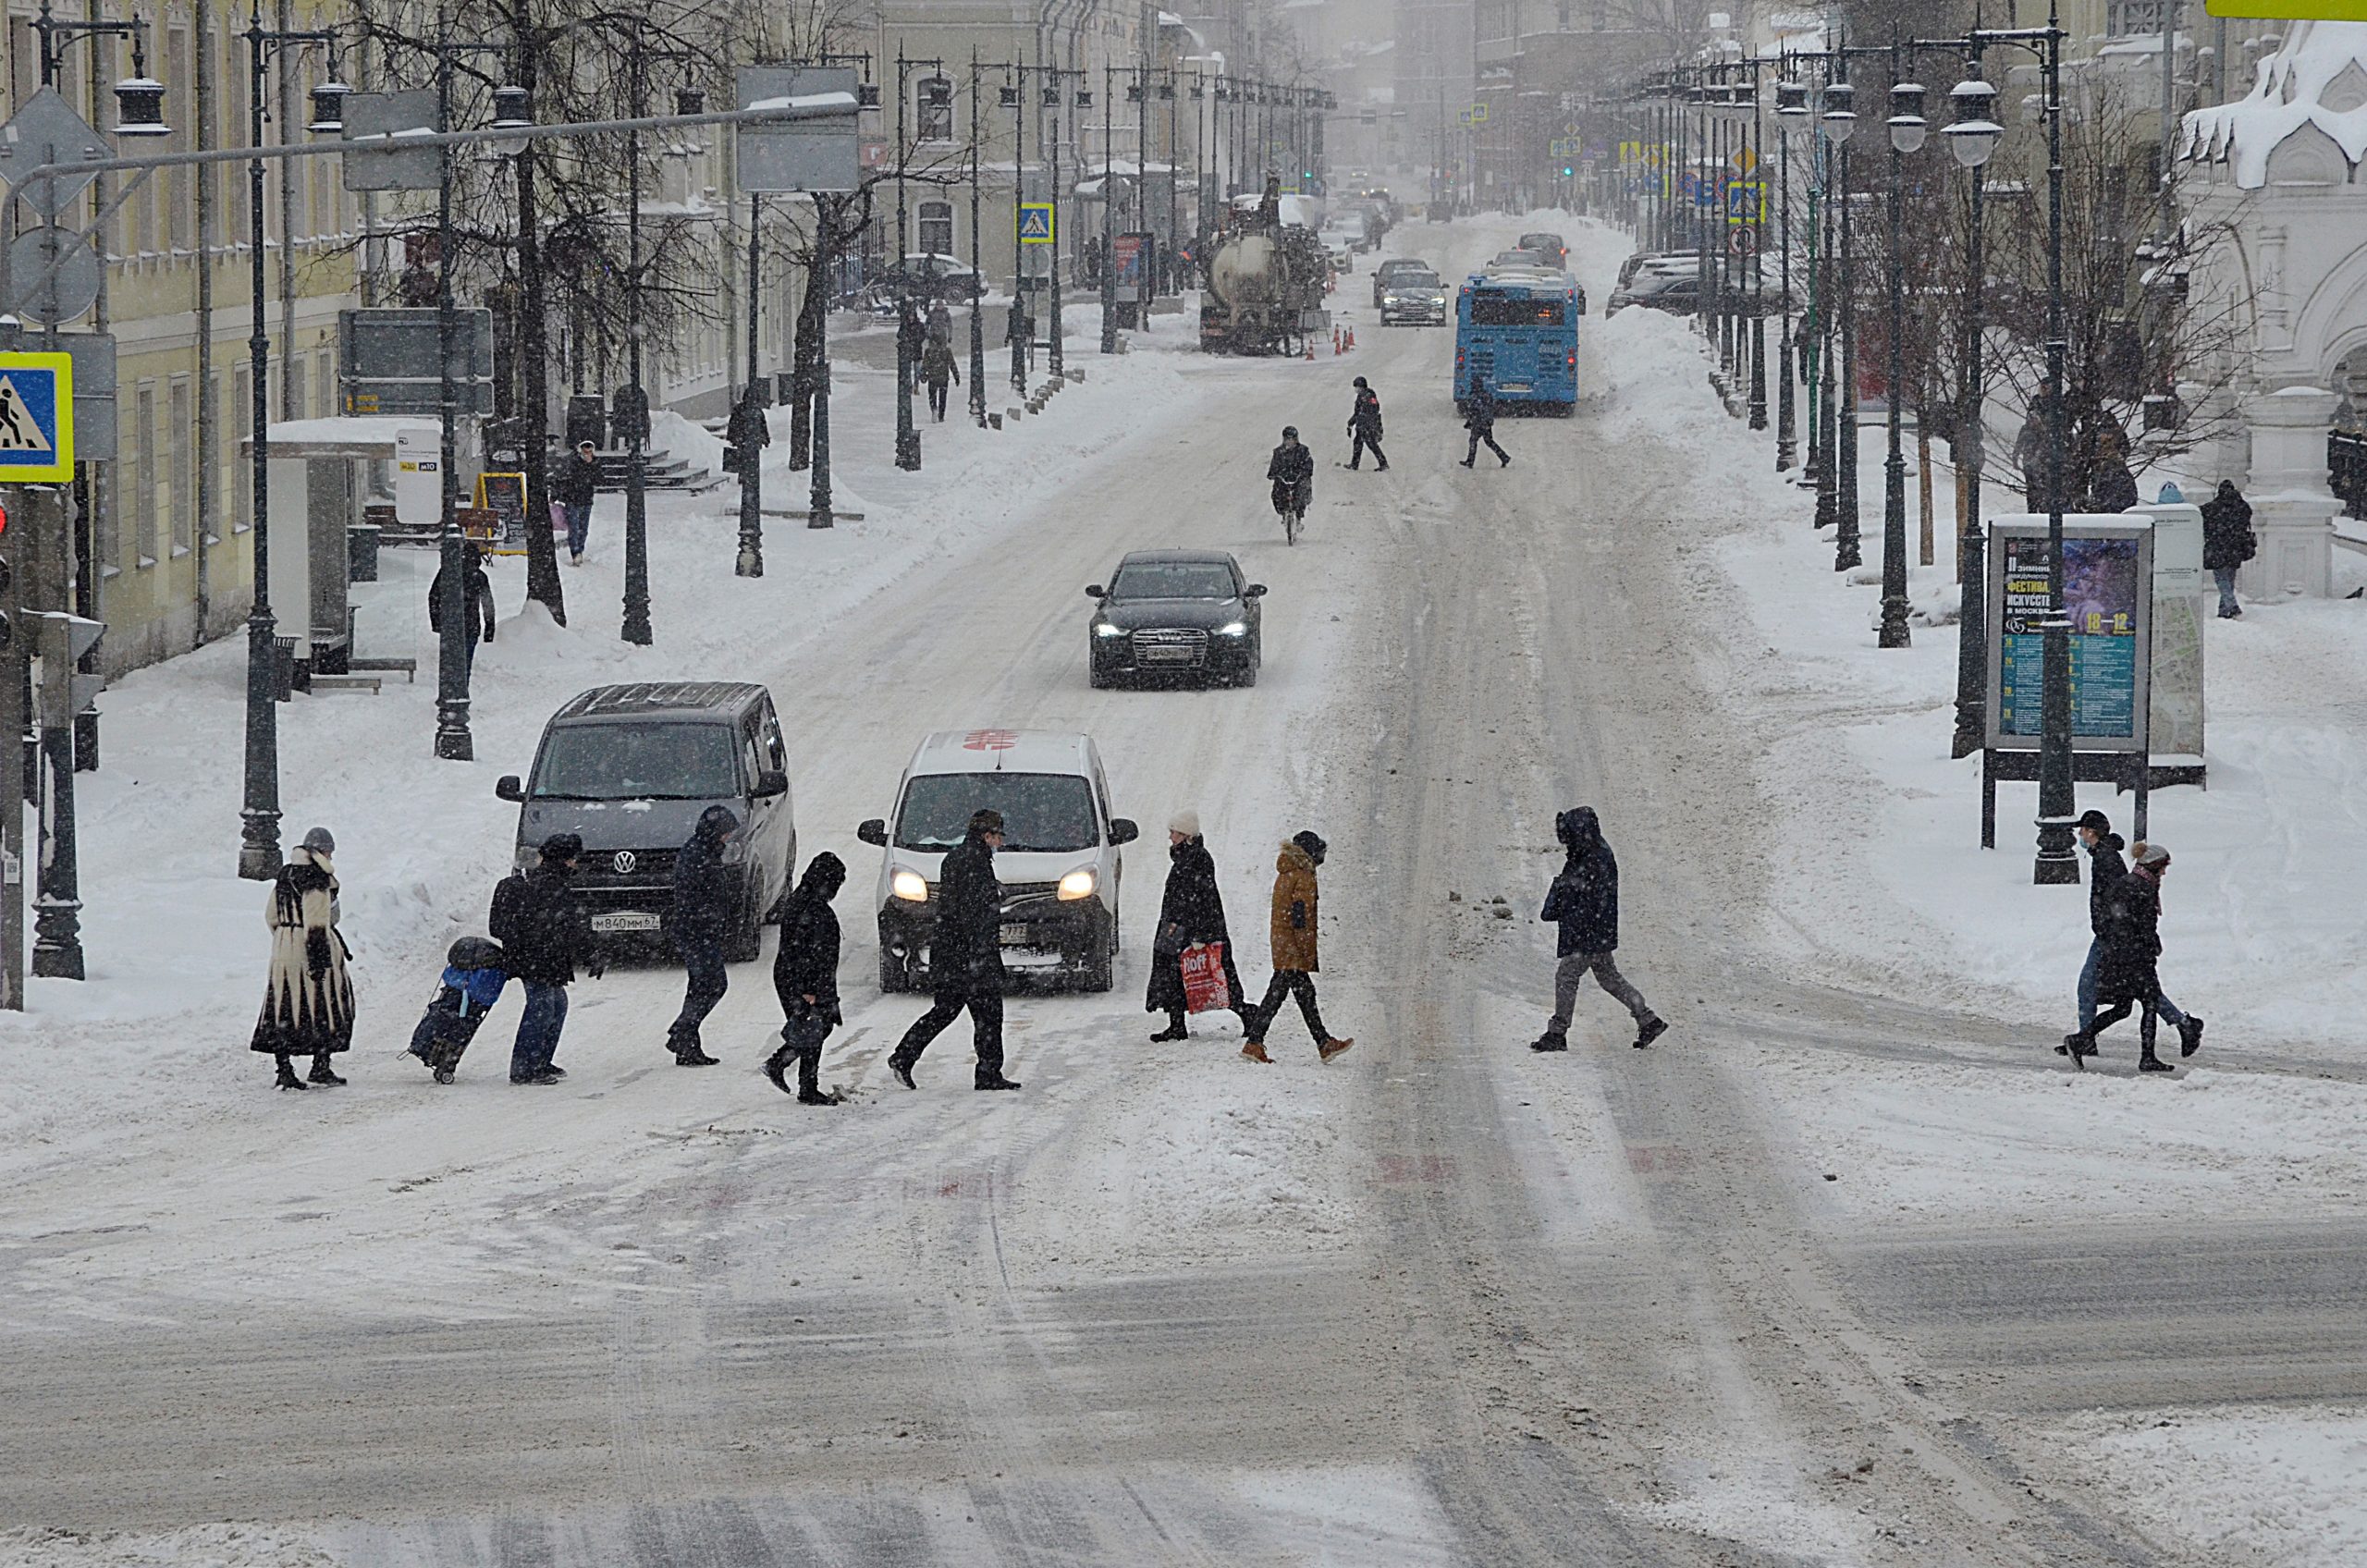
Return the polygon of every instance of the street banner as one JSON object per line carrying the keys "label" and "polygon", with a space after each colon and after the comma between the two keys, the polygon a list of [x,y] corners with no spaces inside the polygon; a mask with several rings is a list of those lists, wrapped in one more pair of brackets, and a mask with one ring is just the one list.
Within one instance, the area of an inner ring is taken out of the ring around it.
{"label": "street banner", "polygon": [[[2150,520],[2130,523],[2120,517],[2091,516],[2064,521],[2064,594],[2069,634],[2073,749],[2082,752],[2144,752],[2148,744],[2152,601],[2152,530]],[[2049,539],[2044,519],[1997,519],[1990,532],[1988,581],[1991,623],[1988,746],[1999,750],[2037,750],[2042,733],[2043,624],[2049,614]]]}

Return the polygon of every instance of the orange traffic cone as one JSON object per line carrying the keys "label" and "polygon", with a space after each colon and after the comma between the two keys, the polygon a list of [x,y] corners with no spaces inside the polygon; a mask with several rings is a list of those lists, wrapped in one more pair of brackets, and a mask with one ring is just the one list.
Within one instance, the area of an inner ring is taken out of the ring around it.
{"label": "orange traffic cone", "polygon": [[1311,361],[1315,360],[1316,356],[1312,338],[1306,341],[1305,357],[1306,361]]}
{"label": "orange traffic cone", "polygon": [[1355,347],[1355,334],[1353,325],[1350,325],[1347,329],[1346,343],[1347,349],[1354,350]]}
{"label": "orange traffic cone", "polygon": [[1335,356],[1341,355],[1343,351],[1342,331],[1340,327],[1335,326],[1333,336],[1333,349]]}

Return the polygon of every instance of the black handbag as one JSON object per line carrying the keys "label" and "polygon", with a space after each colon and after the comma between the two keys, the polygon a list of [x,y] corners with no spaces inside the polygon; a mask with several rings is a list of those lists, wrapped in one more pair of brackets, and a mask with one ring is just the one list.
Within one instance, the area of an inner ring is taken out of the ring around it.
{"label": "black handbag", "polygon": [[810,1006],[800,1003],[789,1012],[781,1031],[784,1045],[794,1052],[818,1054],[832,1025],[828,1011],[818,1006]]}

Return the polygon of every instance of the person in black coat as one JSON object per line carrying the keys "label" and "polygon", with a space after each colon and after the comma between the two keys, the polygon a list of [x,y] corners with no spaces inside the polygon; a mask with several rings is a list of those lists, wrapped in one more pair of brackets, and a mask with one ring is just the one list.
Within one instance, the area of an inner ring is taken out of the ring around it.
{"label": "person in black coat", "polygon": [[[2156,1022],[2163,1005],[2157,967],[2162,949],[2159,932],[2161,883],[2171,863],[2167,850],[2157,844],[2141,843],[2134,847],[2132,868],[2113,886],[2099,971],[2099,992],[2108,1008],[2097,1016],[2094,1034],[2100,1034],[2141,1007],[2140,1072],[2173,1072],[2172,1064],[2162,1061],[2155,1053]],[[2095,1051],[2092,1034],[2083,1048],[2075,1047],[2071,1053],[2076,1063]],[[2194,1038],[2182,1041],[2182,1055],[2190,1055],[2199,1047],[2199,1031]]]}
{"label": "person in black coat", "polygon": [[976,1058],[975,1087],[980,1090],[1016,1090],[1021,1084],[1003,1076],[1002,1016],[1003,967],[1000,942],[1002,890],[993,868],[993,856],[1004,839],[1001,814],[984,808],[973,815],[963,843],[947,853],[940,868],[938,919],[930,939],[930,965],[934,992],[933,1005],[906,1033],[889,1060],[889,1072],[908,1089],[916,1087],[911,1072],[925,1049],[966,1007],[972,1018]]}
{"label": "person in black coat", "polygon": [[2238,569],[2257,553],[2257,542],[2251,527],[2251,508],[2231,481],[2222,481],[2214,498],[2200,508],[2204,528],[2204,567],[2214,574],[2219,590],[2218,616],[2222,619],[2239,619],[2243,613],[2236,595],[2236,579]]}
{"label": "person in black coat", "polygon": [[580,440],[572,455],[561,464],[552,485],[566,522],[570,562],[580,567],[588,541],[588,533],[601,467],[594,442]]}
{"label": "person in black coat", "polygon": [[824,1043],[830,1030],[843,1023],[837,980],[840,950],[840,927],[829,903],[845,883],[846,868],[838,856],[824,851],[809,862],[803,876],[781,906],[780,937],[773,972],[774,985],[784,1012],[783,1044],[765,1064],[766,1076],[785,1093],[790,1092],[784,1074],[792,1059],[799,1066],[798,1101],[809,1105],[836,1105],[841,1100],[838,1093],[823,1093],[818,1086],[818,1066]]}
{"label": "person in black coat", "polygon": [[538,865],[501,881],[494,892],[488,921],[488,932],[506,950],[509,971],[521,982],[525,1002],[513,1046],[510,1083],[552,1085],[566,1076],[553,1060],[568,1012],[567,986],[574,981],[579,963],[593,979],[601,975],[604,961],[591,939],[588,920],[570,883],[582,854],[582,839],[574,832],[552,835],[541,847]]}
{"label": "person in black coat", "polygon": [[738,881],[723,862],[724,847],[740,827],[739,818],[729,808],[718,804],[705,808],[690,839],[676,855],[671,903],[665,919],[666,931],[686,967],[686,999],[668,1031],[667,1045],[681,1066],[694,1067],[717,1064],[703,1048],[700,1032],[702,1023],[727,992],[729,984],[723,945],[738,912]]}
{"label": "person in black coat", "polygon": [[1347,467],[1352,470],[1358,470],[1362,454],[1368,448],[1377,459],[1377,472],[1386,472],[1389,464],[1381,447],[1383,423],[1380,401],[1365,376],[1355,377],[1355,398],[1348,429],[1353,438],[1351,458]]}
{"label": "person in black coat", "polygon": [[1229,1007],[1247,1028],[1249,1017],[1224,914],[1213,860],[1204,844],[1196,811],[1179,811],[1170,823],[1171,869],[1166,882],[1152,947],[1153,957],[1145,1011],[1168,1013],[1168,1028],[1150,1037],[1155,1044],[1188,1038],[1187,1002],[1180,962],[1186,948],[1206,943],[1223,943],[1222,970],[1228,985]]}
{"label": "person in black coat", "polygon": [[1667,1027],[1619,971],[1613,958],[1618,943],[1618,872],[1615,857],[1602,835],[1595,810],[1582,805],[1558,814],[1555,835],[1566,851],[1565,865],[1551,883],[1540,918],[1558,926],[1555,1011],[1544,1033],[1531,1047],[1539,1052],[1566,1050],[1566,1035],[1580,982],[1591,972],[1603,990],[1627,1008],[1638,1029],[1635,1048],[1647,1048]]}
{"label": "person in black coat", "polygon": [[[484,569],[484,552],[478,545],[464,545],[462,578],[463,642],[472,672],[478,642],[489,643],[495,639],[496,606],[488,577]],[[427,608],[430,631],[441,635],[448,578],[440,565],[428,591]]]}
{"label": "person in black coat", "polygon": [[[2056,1048],[2056,1055],[2094,1055],[2101,974],[2114,914],[2114,900],[2119,882],[2129,870],[2122,856],[2123,838],[2111,830],[2109,819],[2102,811],[2088,810],[2075,825],[2075,836],[2091,856],[2090,880],[2091,943],[2079,979],[2077,992],[2079,1029]],[[2201,1017],[2183,1012],[2155,985],[2155,1012],[2178,1031],[2187,1055],[2199,1047],[2204,1024]]]}
{"label": "person in black coat", "polygon": [[1314,468],[1310,450],[1301,443],[1295,426],[1286,426],[1282,432],[1282,441],[1270,455],[1268,477],[1271,486],[1271,502],[1277,516],[1285,516],[1294,511],[1304,511],[1311,486]]}
{"label": "person in black coat", "polygon": [[1478,448],[1483,442],[1500,459],[1500,467],[1509,465],[1510,457],[1497,443],[1492,434],[1498,410],[1498,402],[1491,387],[1484,378],[1475,377],[1465,403],[1465,428],[1470,433],[1466,458],[1461,461],[1461,466],[1474,468]]}

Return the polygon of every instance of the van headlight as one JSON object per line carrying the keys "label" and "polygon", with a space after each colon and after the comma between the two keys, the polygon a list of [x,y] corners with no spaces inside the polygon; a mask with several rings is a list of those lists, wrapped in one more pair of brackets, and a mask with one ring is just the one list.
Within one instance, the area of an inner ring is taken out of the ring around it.
{"label": "van headlight", "polygon": [[893,897],[902,900],[918,903],[926,901],[928,895],[928,884],[919,873],[907,869],[898,869],[890,876],[890,890]]}
{"label": "van headlight", "polygon": [[1058,898],[1064,901],[1079,900],[1094,896],[1098,887],[1098,873],[1090,866],[1075,869],[1061,877],[1058,885]]}

